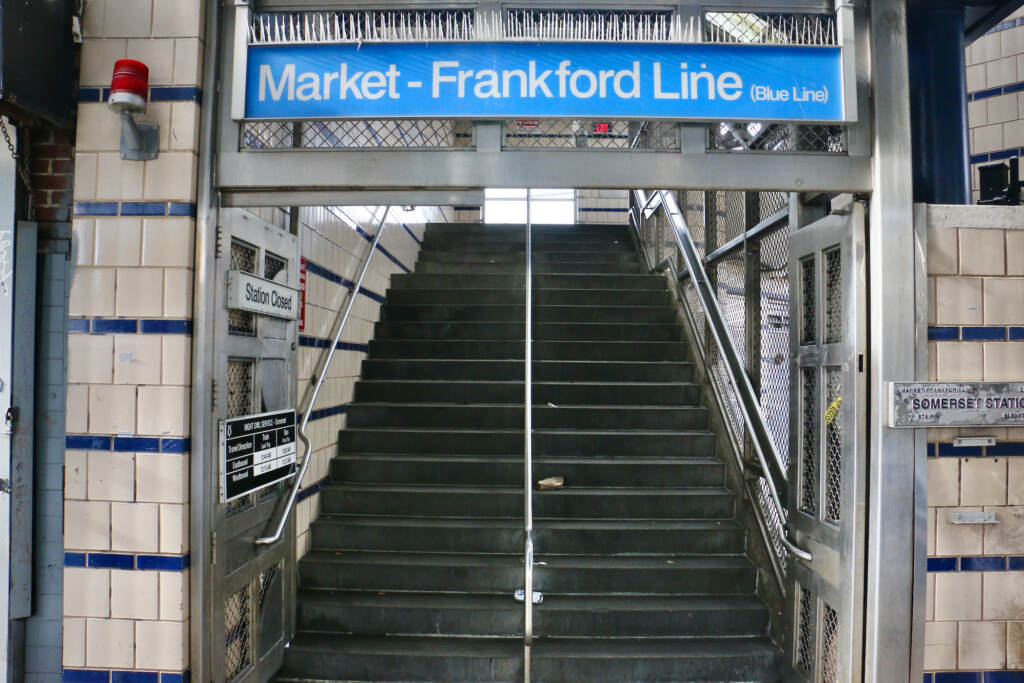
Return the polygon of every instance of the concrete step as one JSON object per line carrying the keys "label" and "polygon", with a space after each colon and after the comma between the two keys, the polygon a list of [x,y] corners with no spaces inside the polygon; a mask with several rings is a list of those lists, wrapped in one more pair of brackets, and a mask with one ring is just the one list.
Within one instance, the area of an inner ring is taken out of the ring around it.
{"label": "concrete step", "polygon": [[[435,485],[456,484],[478,486],[523,486],[523,457],[477,456],[413,456],[406,454],[347,454],[334,457],[329,464],[331,480],[337,483],[364,484],[424,484]],[[648,488],[657,487],[721,486],[724,482],[724,466],[715,457],[650,458],[545,457],[535,459],[533,468],[535,480],[562,475],[568,487],[595,487],[608,486]]]}

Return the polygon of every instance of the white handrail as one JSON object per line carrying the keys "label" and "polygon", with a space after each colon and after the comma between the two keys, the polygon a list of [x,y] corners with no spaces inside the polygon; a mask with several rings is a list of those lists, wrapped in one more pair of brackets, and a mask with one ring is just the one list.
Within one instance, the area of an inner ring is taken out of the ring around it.
{"label": "white handrail", "polygon": [[279,514],[273,533],[254,539],[255,545],[268,545],[274,543],[280,539],[312,456],[311,442],[305,430],[342,333],[348,320],[361,286],[386,225],[386,219],[391,207],[386,207],[357,280],[354,284],[343,314],[337,321],[331,344],[322,355],[315,374],[316,381],[303,410],[302,419],[296,431],[305,448],[305,456],[301,466],[293,481],[287,501]]}

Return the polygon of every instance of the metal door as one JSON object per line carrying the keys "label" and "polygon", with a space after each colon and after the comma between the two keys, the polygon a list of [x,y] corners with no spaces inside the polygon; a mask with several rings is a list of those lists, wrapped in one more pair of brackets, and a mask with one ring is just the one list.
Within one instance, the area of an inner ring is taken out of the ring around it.
{"label": "metal door", "polygon": [[[280,667],[283,649],[294,633],[294,583],[295,549],[294,526],[291,521],[280,541],[267,547],[254,545],[290,482],[275,485],[227,503],[221,501],[217,481],[210,482],[213,499],[210,628],[212,681],[228,683],[265,683]],[[299,257],[297,236],[244,210],[221,209],[217,245],[213,425],[226,418],[293,408],[296,404],[297,322],[227,308],[228,270],[239,270],[297,288]],[[221,464],[216,447],[214,474],[219,478]]]}
{"label": "metal door", "polygon": [[790,485],[788,525],[796,543],[814,554],[810,563],[790,557],[787,569],[787,653],[789,681],[840,682],[861,681],[863,626],[864,495],[866,461],[864,367],[866,300],[863,203],[854,202],[791,234],[789,243],[791,344],[790,439]]}

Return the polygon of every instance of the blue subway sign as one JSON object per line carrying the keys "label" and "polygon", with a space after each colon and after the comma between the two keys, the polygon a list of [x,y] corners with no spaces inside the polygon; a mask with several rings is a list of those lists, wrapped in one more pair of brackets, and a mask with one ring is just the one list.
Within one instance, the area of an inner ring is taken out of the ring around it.
{"label": "blue subway sign", "polygon": [[772,120],[834,122],[843,121],[841,48],[718,44],[530,43],[462,43],[259,45],[248,47],[244,117],[254,119],[433,118],[659,118],[685,120]]}

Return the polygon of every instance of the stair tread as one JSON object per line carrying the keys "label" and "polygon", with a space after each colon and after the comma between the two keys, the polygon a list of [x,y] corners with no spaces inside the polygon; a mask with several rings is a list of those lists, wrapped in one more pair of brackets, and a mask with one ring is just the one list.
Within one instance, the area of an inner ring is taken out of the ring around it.
{"label": "stair tread", "polygon": [[[347,483],[330,483],[321,488],[321,492],[334,490],[349,489],[363,491],[387,491],[391,493],[446,493],[501,494],[511,494],[522,495],[523,487],[464,485],[456,484],[434,485]],[[644,488],[638,492],[638,487],[572,487],[556,490],[536,490],[533,496],[558,495],[593,495],[606,496],[642,494],[647,496],[654,495],[733,495],[730,491],[721,486],[697,487],[676,487]]]}
{"label": "stair tread", "polygon": [[[601,555],[566,555],[537,553],[535,563],[543,562],[547,569],[604,569],[659,568],[669,570],[727,569],[744,569],[752,567],[750,560],[742,554],[667,554]],[[467,553],[408,551],[378,551],[313,549],[300,561],[343,564],[389,564],[419,567],[430,566],[520,567],[523,563],[523,555],[519,553]]]}
{"label": "stair tread", "polygon": [[[588,518],[554,519],[535,517],[535,528],[558,530],[576,529],[619,530],[647,530],[651,529],[686,530],[742,529],[741,525],[733,519],[710,520],[706,519],[667,518],[649,519],[592,519]],[[515,518],[503,517],[471,517],[362,515],[325,512],[313,523],[380,526],[449,527],[509,528],[522,529],[523,523]]]}
{"label": "stair tread", "polygon": [[431,636],[362,636],[354,635],[338,638],[335,634],[308,632],[300,632],[301,637],[294,640],[290,648],[323,649],[354,654],[361,653],[374,653],[387,654],[413,652],[420,656],[434,656],[441,657],[454,655],[485,658],[494,657],[522,657],[522,638]]}
{"label": "stair tread", "polygon": [[[629,610],[652,611],[676,611],[681,610],[706,611],[744,609],[764,609],[764,605],[754,596],[720,595],[680,596],[650,595],[565,595],[545,593],[543,603],[533,609],[550,611],[601,610],[616,611]],[[488,609],[522,611],[523,605],[506,594],[459,594],[428,592],[367,591],[323,588],[302,589],[299,593],[313,600],[349,606],[400,608]]]}
{"label": "stair tread", "polygon": [[532,657],[545,657],[592,658],[608,659],[625,657],[690,658],[697,657],[720,658],[738,654],[737,648],[743,647],[749,655],[756,652],[774,656],[778,651],[768,638],[761,636],[710,636],[706,638],[544,638],[539,638],[534,641],[531,653]]}

